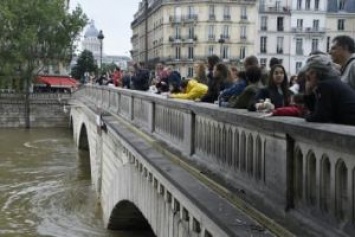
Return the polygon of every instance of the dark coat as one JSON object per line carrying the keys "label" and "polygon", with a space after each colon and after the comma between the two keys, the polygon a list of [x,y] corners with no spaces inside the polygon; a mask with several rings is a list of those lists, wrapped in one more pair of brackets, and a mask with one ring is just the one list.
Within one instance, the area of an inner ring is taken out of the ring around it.
{"label": "dark coat", "polygon": [[308,101],[311,112],[310,114],[306,116],[306,121],[313,122],[327,122],[341,124],[355,125],[355,92],[349,85],[345,84],[338,79],[331,79],[327,80],[320,81],[316,90],[313,99],[314,101]]}
{"label": "dark coat", "polygon": [[275,87],[266,87],[261,89],[260,89],[255,98],[255,100],[254,102],[249,109],[249,110],[254,111],[256,110],[255,105],[257,103],[261,100],[264,100],[265,102],[265,99],[270,98],[272,104],[274,104],[275,108],[279,108],[281,107],[288,106],[289,104],[289,97],[290,96],[286,95],[286,100],[284,95],[279,93],[278,89]]}
{"label": "dark coat", "polygon": [[149,82],[150,74],[148,70],[144,69],[138,69],[135,74],[131,79],[132,85],[133,88],[130,89],[139,90],[145,91],[149,89]]}

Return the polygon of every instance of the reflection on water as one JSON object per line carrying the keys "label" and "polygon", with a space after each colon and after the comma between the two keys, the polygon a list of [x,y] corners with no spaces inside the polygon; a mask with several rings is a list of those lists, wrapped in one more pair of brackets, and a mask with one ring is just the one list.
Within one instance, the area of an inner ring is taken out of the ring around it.
{"label": "reflection on water", "polygon": [[0,236],[5,237],[19,236],[24,237],[52,236],[59,237],[105,237],[109,236],[122,237],[132,236],[139,237],[148,236],[143,233],[123,233],[111,232],[104,229],[101,214],[101,207],[97,205],[97,199],[91,184],[89,156],[86,152],[79,152],[75,146],[69,130],[57,129],[13,130],[7,129],[0,129],[0,136]]}

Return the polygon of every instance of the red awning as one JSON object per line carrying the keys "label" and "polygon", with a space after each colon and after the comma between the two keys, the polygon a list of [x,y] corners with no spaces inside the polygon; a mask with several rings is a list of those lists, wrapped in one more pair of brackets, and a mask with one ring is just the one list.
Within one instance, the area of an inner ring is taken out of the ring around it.
{"label": "red awning", "polygon": [[66,76],[39,76],[36,82],[36,84],[44,84],[47,86],[58,88],[71,88],[75,87],[79,84],[76,80]]}

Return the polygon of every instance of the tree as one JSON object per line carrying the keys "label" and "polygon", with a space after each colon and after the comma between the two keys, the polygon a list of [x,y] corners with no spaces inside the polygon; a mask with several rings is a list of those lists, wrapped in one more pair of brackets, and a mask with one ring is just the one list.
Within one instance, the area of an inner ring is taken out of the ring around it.
{"label": "tree", "polygon": [[88,50],[84,50],[79,56],[77,60],[76,64],[73,68],[71,72],[72,77],[77,79],[80,80],[83,78],[85,72],[90,72],[88,73],[96,72],[97,70],[97,65],[92,52]]}
{"label": "tree", "polygon": [[80,7],[69,13],[65,7],[64,0],[1,0],[0,7],[0,75],[4,78],[11,78],[15,75],[21,79],[26,91],[25,108],[26,127],[30,127],[29,118],[29,96],[31,83],[45,65],[66,62],[70,62],[74,42],[83,28],[87,23],[87,18]]}

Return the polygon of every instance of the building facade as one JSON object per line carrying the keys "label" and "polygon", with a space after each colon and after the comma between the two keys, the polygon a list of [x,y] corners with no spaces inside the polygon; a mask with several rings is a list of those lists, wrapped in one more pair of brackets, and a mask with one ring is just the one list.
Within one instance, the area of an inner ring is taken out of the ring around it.
{"label": "building facade", "polygon": [[347,35],[355,37],[355,1],[345,0],[286,0],[282,1],[278,0],[261,0],[259,7],[258,35],[259,43],[256,47],[256,51],[261,64],[267,66],[271,57],[279,58],[289,74],[296,74],[303,65],[305,60],[311,52],[318,51],[328,52],[333,38],[338,35]]}
{"label": "building facade", "polygon": [[224,0],[217,1],[193,0],[195,1],[187,0],[178,1],[172,0],[151,0],[146,2],[142,1],[131,25],[133,35],[131,39],[132,45],[131,55],[134,61],[147,62],[149,67],[153,68],[156,63],[163,62],[172,66],[184,76],[191,77],[193,74],[193,67],[194,63],[206,60],[207,56],[214,54],[220,56],[224,62],[231,63],[238,63],[246,56],[254,53],[254,40],[253,36],[257,33],[256,27],[257,19],[256,9],[257,1],[253,0],[240,0],[236,1]]}
{"label": "building facade", "polygon": [[348,35],[355,39],[355,1],[337,0],[331,0],[328,2],[327,21],[327,44],[326,48],[328,52],[331,46],[331,42],[334,37],[338,35]]}

